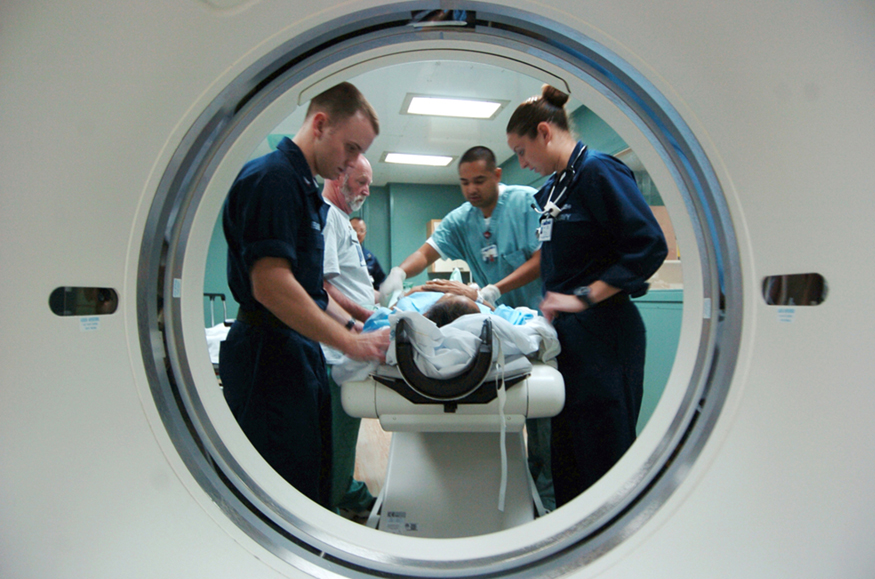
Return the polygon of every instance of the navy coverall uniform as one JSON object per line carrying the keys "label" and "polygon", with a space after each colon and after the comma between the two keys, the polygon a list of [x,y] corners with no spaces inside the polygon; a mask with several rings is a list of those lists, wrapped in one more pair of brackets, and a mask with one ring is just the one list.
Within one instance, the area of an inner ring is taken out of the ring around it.
{"label": "navy coverall uniform", "polygon": [[386,277],[386,275],[374,254],[363,246],[362,248],[365,258],[367,268],[373,282],[374,289],[379,290],[379,286],[382,284]]}
{"label": "navy coverall uniform", "polygon": [[563,349],[556,362],[566,384],[566,401],[563,410],[552,421],[551,454],[557,507],[573,499],[606,473],[635,440],[637,421],[643,395],[643,373],[645,357],[645,328],[637,308],[629,299],[646,294],[648,286],[646,281],[661,265],[667,254],[667,246],[661,229],[636,185],[632,171],[618,160],[577,143],[567,169],[547,181],[536,197],[542,210],[551,199],[562,211],[553,219],[545,215],[541,222],[541,277],[545,291],[572,294],[575,289],[600,280],[621,290],[618,294],[579,313],[559,315],[553,322]]}
{"label": "navy coverall uniform", "polygon": [[236,178],[224,206],[223,227],[228,246],[227,274],[229,286],[240,307],[238,316],[221,348],[219,369],[225,398],[244,433],[262,456],[282,477],[310,499],[327,507],[330,493],[331,433],[330,397],[323,354],[320,344],[304,337],[281,322],[253,298],[249,273],[255,261],[267,256],[287,259],[294,277],[324,311],[328,301],[322,280],[324,218],[327,210],[303,153],[289,138],[283,138],[276,151],[247,163]]}

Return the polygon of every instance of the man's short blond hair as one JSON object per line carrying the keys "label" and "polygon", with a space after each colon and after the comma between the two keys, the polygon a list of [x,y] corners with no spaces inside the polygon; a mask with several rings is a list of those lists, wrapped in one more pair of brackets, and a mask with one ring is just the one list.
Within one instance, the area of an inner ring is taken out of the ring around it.
{"label": "man's short blond hair", "polygon": [[360,112],[369,120],[376,136],[379,134],[379,121],[376,112],[364,96],[355,86],[348,82],[342,82],[319,94],[311,100],[307,112],[307,118],[318,112],[323,112],[329,117],[329,123],[335,123],[345,121]]}

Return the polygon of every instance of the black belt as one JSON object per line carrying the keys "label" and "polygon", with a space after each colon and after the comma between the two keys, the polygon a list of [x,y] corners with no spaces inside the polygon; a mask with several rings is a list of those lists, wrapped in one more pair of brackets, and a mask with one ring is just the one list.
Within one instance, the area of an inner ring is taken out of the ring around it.
{"label": "black belt", "polygon": [[620,292],[608,298],[597,303],[592,306],[587,308],[580,312],[557,312],[555,317],[558,319],[563,317],[577,314],[581,314],[587,311],[609,307],[613,307],[618,306],[630,301],[630,298],[628,294],[624,292]]}
{"label": "black belt", "polygon": [[239,309],[236,319],[251,326],[272,328],[279,329],[290,329],[288,326],[267,310],[249,310]]}
{"label": "black belt", "polygon": [[628,294],[624,292],[618,292],[612,296],[595,304],[593,307],[596,308],[608,306],[619,305],[630,301],[630,298]]}

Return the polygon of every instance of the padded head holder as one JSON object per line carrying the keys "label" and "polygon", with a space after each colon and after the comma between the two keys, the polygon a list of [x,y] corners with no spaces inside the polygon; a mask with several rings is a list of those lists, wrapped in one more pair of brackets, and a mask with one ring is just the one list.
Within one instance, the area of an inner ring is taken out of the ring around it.
{"label": "padded head holder", "polygon": [[448,379],[434,379],[423,374],[414,361],[414,349],[410,339],[410,332],[405,319],[399,320],[395,329],[396,355],[398,368],[410,388],[425,397],[437,401],[451,401],[463,398],[477,389],[487,376],[492,363],[492,323],[487,317],[484,321],[480,338],[481,342],[477,352],[461,374]]}

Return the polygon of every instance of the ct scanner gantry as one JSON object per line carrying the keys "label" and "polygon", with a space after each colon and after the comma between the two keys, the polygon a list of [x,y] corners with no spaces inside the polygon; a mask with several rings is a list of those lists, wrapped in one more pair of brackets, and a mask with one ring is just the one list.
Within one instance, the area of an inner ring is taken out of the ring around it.
{"label": "ct scanner gantry", "polygon": [[[609,2],[559,0],[490,2],[329,1],[316,5],[275,0],[133,0],[129,3],[7,0],[0,8],[0,181],[4,319],[0,437],[0,576],[11,578],[222,577],[272,578],[471,577],[677,578],[682,577],[873,577],[875,566],[869,539],[875,530],[875,401],[870,287],[875,286],[875,256],[866,238],[875,210],[869,166],[875,149],[875,8],[870,1]],[[322,87],[394,62],[458,59],[504,66],[566,87],[621,135],[643,161],[664,199],[684,250],[684,309],[679,348],[662,400],[636,444],[607,476],[567,507],[508,530],[461,539],[419,539],[375,531],[330,515],[289,488],[250,447],[218,394],[203,339],[202,288],[206,247],[228,185],[253,149],[278,122]],[[775,276],[819,273],[830,291],[818,306],[771,306],[763,297],[763,283]],[[48,305],[53,291],[65,287],[110,288],[119,300],[114,314],[57,316]],[[414,11],[463,8],[475,15],[469,27],[409,27]]]}

